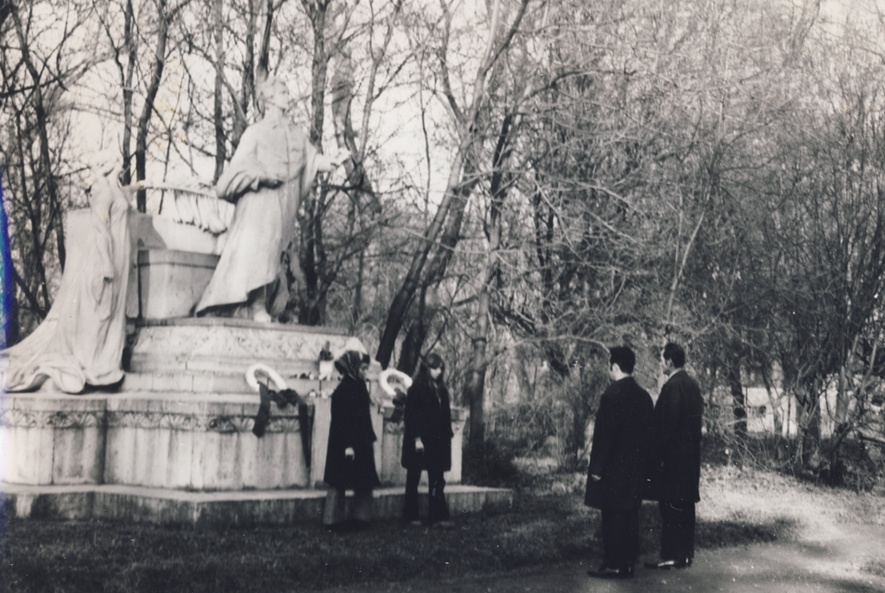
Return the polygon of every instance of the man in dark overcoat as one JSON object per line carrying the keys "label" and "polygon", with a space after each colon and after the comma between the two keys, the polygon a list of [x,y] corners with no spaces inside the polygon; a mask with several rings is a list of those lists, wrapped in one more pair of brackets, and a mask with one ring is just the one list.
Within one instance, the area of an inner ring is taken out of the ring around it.
{"label": "man in dark overcoat", "polygon": [[698,385],[684,369],[685,353],[681,346],[671,342],[666,344],[661,355],[661,370],[668,378],[662,389],[654,410],[654,456],[652,479],[662,519],[660,560],[645,564],[650,568],[686,568],[692,564],[694,552],[695,506],[699,499],[700,451],[704,403]]}
{"label": "man in dark overcoat", "polygon": [[585,504],[601,510],[604,559],[600,569],[587,573],[602,578],[631,578],[639,547],[639,513],[645,483],[653,408],[652,397],[631,377],[635,364],[635,355],[629,347],[615,347],[610,349],[609,374],[613,382],[602,395],[595,422],[588,473]]}

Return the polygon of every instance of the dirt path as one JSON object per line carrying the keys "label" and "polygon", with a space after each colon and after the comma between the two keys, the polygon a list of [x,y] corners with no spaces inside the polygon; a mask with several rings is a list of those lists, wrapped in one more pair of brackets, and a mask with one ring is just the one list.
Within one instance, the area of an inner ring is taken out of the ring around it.
{"label": "dirt path", "polygon": [[635,579],[620,581],[608,581],[587,577],[586,570],[596,565],[588,562],[536,568],[515,573],[432,581],[416,580],[370,588],[365,586],[335,589],[336,593],[376,592],[395,593],[525,593],[690,592],[839,593],[885,593],[885,527],[877,525],[857,525],[839,524],[820,515],[809,520],[796,541],[697,551],[694,566],[686,570],[657,571],[638,567]]}

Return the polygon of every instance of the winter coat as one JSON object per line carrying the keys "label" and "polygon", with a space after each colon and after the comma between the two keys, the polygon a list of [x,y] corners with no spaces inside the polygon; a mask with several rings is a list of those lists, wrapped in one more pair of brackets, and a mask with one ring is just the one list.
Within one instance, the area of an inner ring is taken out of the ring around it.
{"label": "winter coat", "polygon": [[[626,377],[611,384],[602,395],[595,422],[585,498],[585,505],[606,510],[627,510],[638,508],[641,503],[647,472],[653,412],[652,397],[631,377]],[[592,480],[591,475],[602,476],[599,481]]]}
{"label": "winter coat", "polygon": [[[365,382],[346,374],[331,396],[331,419],[324,477],[324,481],[331,486],[348,489],[367,490],[380,486],[375,464],[373,444],[376,438],[370,415],[371,401]],[[353,460],[346,460],[345,452],[348,447],[353,448],[355,453]]]}
{"label": "winter coat", "polygon": [[[418,380],[409,388],[406,398],[404,417],[404,433],[401,460],[402,467],[409,469],[424,469],[430,471],[447,471],[451,469],[451,442],[453,437],[450,401],[448,390],[442,382],[422,380]],[[424,455],[416,453],[416,438],[420,438],[424,446]]]}
{"label": "winter coat", "polygon": [[665,383],[655,406],[653,427],[654,435],[654,470],[651,476],[653,485],[651,498],[664,502],[679,503],[694,503],[699,501],[700,449],[704,403],[697,383],[683,370],[679,370]]}

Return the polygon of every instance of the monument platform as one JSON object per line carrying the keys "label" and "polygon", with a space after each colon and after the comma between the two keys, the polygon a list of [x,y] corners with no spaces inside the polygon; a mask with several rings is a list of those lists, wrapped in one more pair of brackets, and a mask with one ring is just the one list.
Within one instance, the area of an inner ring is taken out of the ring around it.
{"label": "monument platform", "polygon": [[[242,527],[256,525],[283,525],[295,523],[321,524],[326,492],[319,490],[256,490],[233,492],[198,492],[112,485],[82,486],[25,486],[0,483],[0,511],[7,516],[26,518],[62,520],[99,519],[199,527]],[[452,516],[479,512],[496,513],[509,511],[513,501],[511,490],[461,485],[446,487],[446,495]],[[376,520],[395,520],[400,518],[403,504],[403,488],[387,487],[374,491],[373,515]],[[422,515],[426,515],[426,497],[421,496]]]}
{"label": "monument platform", "polygon": [[[244,320],[190,318],[141,322],[126,367],[127,375],[118,388],[71,396],[48,386],[35,393],[6,393],[0,400],[0,494],[5,512],[21,517],[126,519],[161,523],[237,525],[320,520],[325,493],[323,477],[331,409],[331,394],[341,377],[320,368],[320,352],[328,347],[335,358],[347,349],[364,350],[359,341],[340,330],[258,323]],[[378,440],[375,445],[376,466],[384,488],[376,493],[376,513],[379,518],[399,517],[406,472],[400,465],[402,423],[392,418],[393,407],[373,406],[371,416]],[[446,476],[448,497],[453,513],[506,509],[513,500],[510,491],[460,485],[464,411],[454,408],[453,468]],[[261,398],[248,386],[244,371],[256,361],[270,366],[306,400],[305,418],[299,417],[299,407],[271,405],[270,419],[261,438],[252,433]],[[370,394],[379,401],[384,397],[378,382],[379,366],[374,362],[369,371]]]}

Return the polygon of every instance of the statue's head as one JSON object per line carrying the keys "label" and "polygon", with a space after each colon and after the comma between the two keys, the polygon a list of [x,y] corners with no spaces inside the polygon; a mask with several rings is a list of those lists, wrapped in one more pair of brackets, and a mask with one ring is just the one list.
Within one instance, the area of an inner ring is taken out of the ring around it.
{"label": "statue's head", "polygon": [[265,114],[269,104],[277,107],[281,110],[285,110],[288,106],[289,100],[289,93],[288,88],[282,80],[274,76],[270,76],[256,86],[256,102],[260,113]]}

